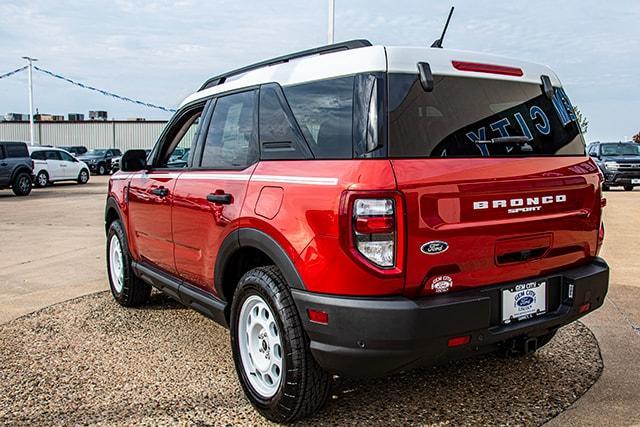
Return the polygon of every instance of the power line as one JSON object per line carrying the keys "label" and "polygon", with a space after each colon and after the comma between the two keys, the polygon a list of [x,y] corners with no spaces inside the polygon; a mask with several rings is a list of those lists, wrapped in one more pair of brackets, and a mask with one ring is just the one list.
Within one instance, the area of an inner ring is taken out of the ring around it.
{"label": "power line", "polygon": [[24,66],[17,69],[4,74],[0,75],[0,79],[2,79],[10,76],[25,70],[28,68],[28,64],[27,66]]}
{"label": "power line", "polygon": [[176,110],[138,100],[123,96],[100,89],[78,82],[64,76],[60,75],[48,70],[35,66],[33,68],[41,72],[57,79],[65,81],[81,88],[97,92],[103,95],[108,96],[124,101],[152,108],[158,109],[169,112],[175,112]]}
{"label": "power line", "polygon": [[[103,95],[115,98],[119,100],[132,103],[150,108],[159,109],[168,112],[174,112],[177,110],[166,107],[134,99],[114,93],[81,83],[43,68],[38,67],[34,65],[33,69],[50,76],[70,83],[81,88],[97,92]],[[0,79],[5,78],[25,70],[30,66],[26,66],[22,67],[4,74],[0,75]]]}

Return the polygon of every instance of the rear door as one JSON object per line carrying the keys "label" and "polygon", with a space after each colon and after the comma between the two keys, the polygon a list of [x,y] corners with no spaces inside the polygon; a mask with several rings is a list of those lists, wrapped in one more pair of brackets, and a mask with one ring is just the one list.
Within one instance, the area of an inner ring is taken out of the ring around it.
{"label": "rear door", "polygon": [[[404,194],[407,207],[407,240],[406,291],[411,294],[441,293],[532,277],[583,262],[595,255],[600,217],[599,179],[596,166],[584,153],[584,142],[568,99],[561,88],[555,88],[554,98],[547,98],[539,84],[499,80],[435,76],[433,92],[425,93],[414,74],[389,74],[389,151],[399,190]],[[499,138],[520,136],[512,141]]]}
{"label": "rear door", "polygon": [[53,150],[45,150],[44,153],[45,160],[47,164],[47,170],[49,174],[49,178],[51,181],[60,180],[66,179],[66,175],[65,171],[67,166],[63,163],[62,158],[59,151]]}
{"label": "rear door", "polygon": [[135,174],[130,181],[129,196],[129,228],[134,235],[130,237],[134,244],[140,260],[174,275],[177,275],[174,258],[174,248],[172,228],[172,208],[175,198],[174,191],[177,180],[184,169],[167,167],[168,160],[174,150],[179,146],[190,145],[196,140],[204,103],[200,103],[189,107],[177,114],[167,126],[154,150],[150,167],[145,171]]}
{"label": "rear door", "polygon": [[0,186],[8,186],[10,182],[11,177],[12,169],[6,156],[5,145],[0,145]]}
{"label": "rear door", "polygon": [[66,179],[75,179],[79,176],[80,168],[80,163],[73,157],[69,154],[63,151],[58,151],[59,155],[60,155],[63,168],[64,175]]}
{"label": "rear door", "polygon": [[220,246],[225,238],[236,228],[250,177],[258,160],[257,137],[257,90],[248,90],[220,97],[213,101],[206,121],[208,125],[199,146],[190,152],[190,162],[192,166],[179,177],[175,190],[172,227],[175,246],[176,267],[179,274],[188,282],[210,293],[215,293],[213,278],[215,263]]}

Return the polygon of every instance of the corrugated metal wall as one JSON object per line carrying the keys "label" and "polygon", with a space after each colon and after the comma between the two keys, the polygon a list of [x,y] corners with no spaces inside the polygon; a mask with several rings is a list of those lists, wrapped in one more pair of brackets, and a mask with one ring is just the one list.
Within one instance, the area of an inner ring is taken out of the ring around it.
{"label": "corrugated metal wall", "polygon": [[[110,147],[119,148],[124,151],[133,148],[152,148],[166,123],[167,122],[147,121],[87,121],[83,122],[39,122],[34,125],[35,133],[34,137],[36,141],[43,145],[61,146],[78,145],[83,145],[89,148],[106,148]],[[29,141],[29,123],[19,122],[0,122],[0,140],[6,140]]]}

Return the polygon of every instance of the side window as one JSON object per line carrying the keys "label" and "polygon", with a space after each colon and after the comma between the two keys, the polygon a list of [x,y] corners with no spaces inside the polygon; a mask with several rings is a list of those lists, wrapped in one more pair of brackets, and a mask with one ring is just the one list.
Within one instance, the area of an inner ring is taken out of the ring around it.
{"label": "side window", "polygon": [[44,151],[46,160],[62,160],[62,158],[59,153],[59,152],[51,150],[46,150],[48,151]]}
{"label": "side window", "polygon": [[248,166],[257,160],[257,151],[255,145],[256,136],[254,123],[256,90],[224,96],[217,100],[214,109],[206,136],[201,163],[201,167],[215,169],[240,169]]}
{"label": "side window", "polygon": [[163,168],[185,168],[188,162],[175,162],[176,158],[181,155],[185,149],[189,149],[197,142],[200,119],[203,112],[204,104],[183,115],[177,122],[171,124],[172,128],[161,148],[160,157],[156,167]]}
{"label": "side window", "polygon": [[31,158],[35,160],[45,160],[43,151],[33,151],[35,152],[31,153]]}
{"label": "side window", "polygon": [[3,145],[0,145],[0,159],[4,159],[5,158],[5,154],[4,147]]}
{"label": "side window", "polygon": [[6,156],[10,158],[30,157],[29,156],[28,150],[25,144],[18,144],[14,143],[5,145],[6,152]]}
{"label": "side window", "polygon": [[352,158],[352,128],[353,106],[354,76],[288,86],[283,89],[295,117],[316,159],[339,159]]}
{"label": "side window", "polygon": [[283,96],[280,96],[281,90],[277,85],[263,85],[260,90],[260,101],[259,124],[261,154],[261,158],[266,160],[273,159],[303,159],[311,156],[306,155],[308,152],[304,139],[295,125],[295,119],[291,118],[287,112],[288,106]]}
{"label": "side window", "polygon": [[589,156],[596,156],[597,154],[597,146],[594,146],[589,149]]}
{"label": "side window", "polygon": [[74,159],[71,155],[66,153],[67,152],[58,151],[59,155],[60,155],[62,160],[64,161],[73,162],[74,160]]}

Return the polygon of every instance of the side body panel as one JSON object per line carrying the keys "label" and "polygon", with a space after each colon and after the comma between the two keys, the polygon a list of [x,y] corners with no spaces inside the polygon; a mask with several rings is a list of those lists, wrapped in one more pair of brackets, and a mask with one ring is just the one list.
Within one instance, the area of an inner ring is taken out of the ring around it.
{"label": "side body panel", "polygon": [[[215,293],[213,278],[217,255],[223,241],[238,225],[238,221],[250,176],[256,166],[252,164],[249,168],[239,171],[228,171],[218,172],[198,170],[190,170],[182,173],[176,185],[174,192],[172,218],[173,238],[175,245],[175,261],[177,272],[182,278],[210,293]],[[224,194],[230,194],[232,199],[230,204],[213,203],[207,200],[208,194]]]}
{"label": "side body panel", "polygon": [[[316,160],[311,161],[263,161],[258,164],[250,181],[239,226],[258,229],[270,235],[285,251],[294,263],[307,290],[314,292],[349,295],[387,295],[401,293],[405,283],[402,277],[383,278],[372,275],[370,271],[356,262],[343,250],[340,240],[339,214],[341,197],[344,191],[394,191],[396,186],[389,160]],[[282,198],[278,195],[282,188]]]}
{"label": "side body panel", "polygon": [[[131,179],[128,193],[129,239],[135,246],[140,260],[149,262],[154,265],[171,274],[177,274],[174,259],[174,246],[172,232],[171,212],[174,196],[175,183],[181,173],[157,171],[135,173]],[[156,193],[161,191],[166,191],[165,197]]]}

